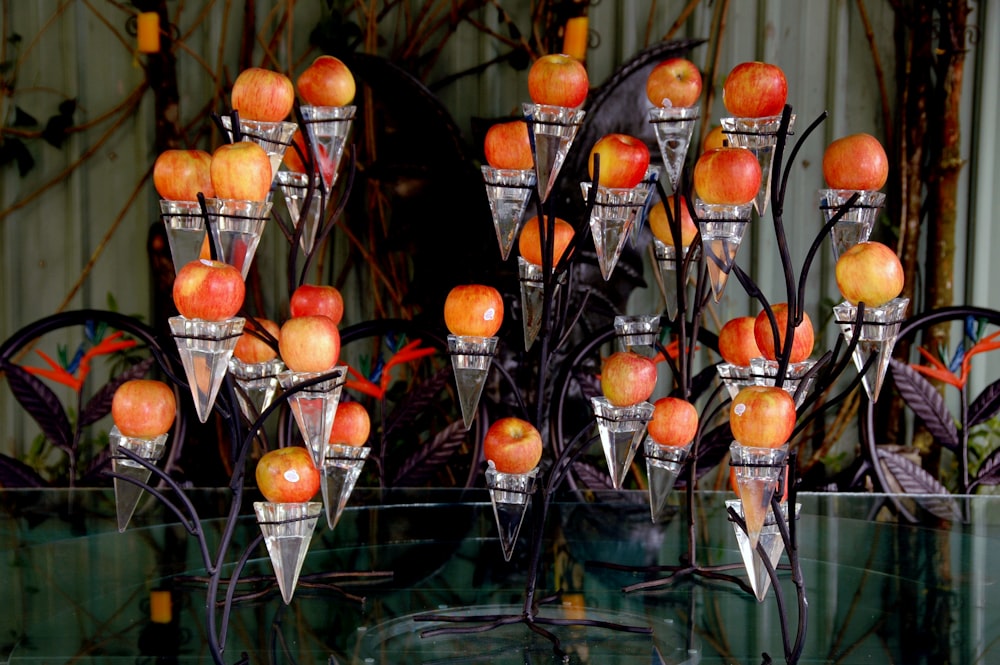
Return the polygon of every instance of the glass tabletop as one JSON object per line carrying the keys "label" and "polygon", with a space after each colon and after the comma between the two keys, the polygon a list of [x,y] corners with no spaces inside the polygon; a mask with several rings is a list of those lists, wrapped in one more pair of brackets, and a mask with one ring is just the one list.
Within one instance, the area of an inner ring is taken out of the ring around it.
{"label": "glass tabletop", "polygon": [[[262,543],[249,552],[225,640],[227,662],[278,663],[394,664],[425,663],[559,663],[550,643],[521,623],[465,634],[432,634],[436,628],[461,625],[480,631],[492,617],[517,617],[524,608],[531,526],[526,523],[510,563],[503,558],[486,490],[384,491],[357,489],[334,531],[319,520],[292,602],[286,606],[274,584],[270,559]],[[111,490],[0,491],[0,663],[211,663],[206,634],[206,574],[197,542],[171,512],[150,498],[141,504],[126,533],[118,533]],[[1000,659],[1000,602],[992,592],[1000,556],[1000,498],[968,498],[969,523],[899,524],[880,508],[884,498],[876,495],[803,494],[796,528],[808,603],[808,628],[801,663],[987,663]],[[671,578],[666,566],[676,566],[689,550],[687,510],[679,492],[669,521],[653,525],[644,492],[619,492],[604,496],[568,494],[552,505],[546,521],[536,599],[572,663],[721,663],[785,662],[774,589],[760,602],[733,583],[697,577]],[[695,558],[699,567],[734,565],[733,574],[746,578],[731,523],[726,516],[726,493],[696,493]],[[227,491],[191,492],[211,547],[218,543],[231,495]],[[226,562],[227,573],[260,531],[248,503],[243,509]],[[798,620],[795,589],[789,570],[778,570],[780,588],[793,634]],[[655,587],[627,592],[627,586],[655,580]]]}

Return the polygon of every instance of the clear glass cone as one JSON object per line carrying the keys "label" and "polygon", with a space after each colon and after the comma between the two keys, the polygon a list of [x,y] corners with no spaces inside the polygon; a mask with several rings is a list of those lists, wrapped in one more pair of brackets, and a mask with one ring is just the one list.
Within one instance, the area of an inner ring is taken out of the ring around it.
{"label": "clear glass cone", "polygon": [[228,370],[228,363],[245,323],[243,318],[237,317],[217,322],[193,319],[178,316],[169,318],[169,325],[177,347],[192,394],[198,418],[202,423],[206,422],[214,404],[219,389]]}
{"label": "clear glass cone", "polygon": [[[814,375],[806,376],[815,365],[816,360],[808,359],[799,363],[791,363],[787,366],[782,388],[794,398],[797,407],[801,406],[812,387],[815,379]],[[760,357],[751,359],[751,372],[754,384],[762,386],[775,386],[778,373],[779,362]]]}
{"label": "clear glass cone", "polygon": [[788,448],[787,444],[776,448],[763,448],[744,446],[738,442],[733,442],[730,447],[731,460],[735,471],[738,493],[742,502],[750,549],[755,549],[763,526],[770,511],[770,502],[785,464]]}
{"label": "clear glass cone", "polygon": [[[897,338],[900,326],[905,317],[909,302],[908,298],[897,298],[878,308],[865,308],[863,322],[853,360],[859,372],[874,353],[877,359],[870,371],[863,377],[862,382],[872,402],[877,402]],[[834,307],[835,318],[846,341],[850,342],[854,333],[855,322],[857,318],[857,308],[846,301]]]}
{"label": "clear glass cone", "polygon": [[288,392],[300,384],[325,375],[332,375],[330,378],[299,391],[289,397],[288,402],[307,448],[311,451],[316,468],[322,468],[326,449],[347,373],[347,366],[338,366],[327,372],[320,373],[285,371],[279,375],[279,382],[283,390]]}
{"label": "clear glass cone", "polygon": [[502,258],[506,261],[517,237],[528,201],[537,181],[535,170],[508,170],[496,169],[489,166],[482,166],[481,168],[493,221]]}
{"label": "clear glass cone", "polygon": [[[168,434],[164,434],[151,439],[128,437],[122,434],[115,425],[109,433],[113,472],[146,484],[152,471],[119,453],[119,449],[126,449],[151,463],[158,461],[163,455]],[[114,481],[114,489],[118,532],[125,532],[144,490],[135,483],[116,477]]]}
{"label": "clear glass cone", "polygon": [[279,191],[281,192],[293,226],[297,228],[302,224],[302,230],[300,236],[300,246],[304,254],[309,254],[313,248],[322,217],[321,212],[322,196],[319,185],[319,177],[314,178],[314,186],[308,209],[302,215],[302,209],[309,192],[309,179],[307,174],[288,171],[279,171],[276,178]]}
{"label": "clear glass cone", "polygon": [[484,337],[448,335],[448,346],[465,427],[469,429],[476,415],[480,398],[488,375],[491,362],[497,345],[498,337]]}
{"label": "clear glass cone", "polygon": [[754,384],[754,379],[752,370],[750,366],[741,366],[723,362],[716,366],[718,372],[726,387],[730,397],[734,399],[741,389]]}
{"label": "clear glass cone", "polygon": [[242,413],[250,423],[254,423],[268,406],[272,403],[279,386],[278,375],[285,370],[284,363],[279,359],[258,363],[245,363],[232,356],[229,360],[229,371],[237,385],[236,395]]}
{"label": "clear glass cone", "polygon": [[[292,137],[299,126],[293,122],[270,122],[240,118],[240,128],[243,141],[254,142],[261,146],[269,157],[272,169],[272,183],[279,169],[287,148],[292,145]],[[232,142],[232,120],[230,116],[224,114],[220,119],[227,132],[230,142]]]}
{"label": "clear glass cone", "polygon": [[234,266],[241,271],[244,279],[246,279],[272,206],[271,201],[246,201],[223,199],[206,199],[209,221],[209,230],[219,260]]}
{"label": "clear glass cone", "polygon": [[527,120],[541,202],[545,202],[552,190],[571,146],[586,114],[584,110],[544,105],[522,104],[523,116]]}
{"label": "clear glass cone", "polygon": [[489,491],[503,554],[506,561],[511,559],[530,499],[538,470],[537,467],[526,474],[510,474],[497,471],[493,462],[489,460],[486,475],[486,484]]}
{"label": "clear glass cone", "polygon": [[[733,527],[742,559],[747,572],[749,582],[759,603],[764,601],[771,584],[771,578],[756,547],[751,549],[748,537],[739,525],[734,522]],[[759,542],[766,554],[772,569],[776,569],[785,548],[773,511],[768,513],[760,532]],[[732,508],[740,517],[744,518],[741,500],[726,500],[727,508]],[[781,503],[782,520],[788,522],[788,503]],[[795,504],[795,520],[799,517],[801,504]]]}
{"label": "clear glass cone", "polygon": [[[602,275],[607,282],[625,246],[626,240],[645,203],[646,190],[640,187],[629,189],[611,189],[599,186],[589,222]],[[588,199],[592,183],[582,181],[581,188],[584,199]]]}
{"label": "clear glass cone", "polygon": [[622,350],[626,351],[634,347],[653,347],[659,338],[660,328],[660,317],[656,315],[636,315],[634,316],[616,316],[614,320],[614,326],[617,339]]}
{"label": "clear glass cone", "polygon": [[318,166],[317,170],[321,176],[328,191],[332,189],[336,181],[347,138],[355,116],[356,107],[352,105],[339,107],[302,105],[301,109],[306,128],[310,135],[315,162]]}
{"label": "clear glass cone", "polygon": [[652,522],[657,523],[664,521],[669,512],[668,499],[691,448],[692,442],[682,446],[662,446],[651,438],[647,436],[644,443],[648,482],[648,490]]}
{"label": "clear glass cone", "polygon": [[[666,244],[654,237],[654,252],[662,278],[665,301],[665,308],[670,320],[676,319],[678,311],[677,270],[683,269],[685,259],[690,247],[682,247],[682,254],[679,261],[677,257],[677,250],[675,246]],[[687,285],[691,267],[693,262],[689,262],[681,283]]]}
{"label": "clear glass cone", "polygon": [[322,506],[321,502],[288,503],[254,502],[254,510],[261,529],[283,600],[287,605],[291,602],[303,563],[309,548]]}
{"label": "clear glass cone", "polygon": [[[542,268],[527,261],[522,257],[518,257],[520,290],[521,297],[522,323],[525,345],[525,350],[529,350],[536,338],[541,328],[544,306],[544,286]],[[561,275],[552,282],[553,293],[552,297],[553,307],[557,301],[561,284],[565,277]]]}
{"label": "clear glass cone", "polygon": [[637,247],[644,223],[655,198],[654,194],[656,191],[655,184],[659,179],[659,169],[656,167],[649,167],[642,181],[636,188],[639,206],[637,206],[635,216],[633,220],[632,229],[629,235],[630,243],[633,248]]}
{"label": "clear glass cone", "polygon": [[696,198],[694,205],[698,219],[697,224],[700,230],[705,258],[715,301],[721,300],[730,271],[735,263],[735,258],[749,223],[753,204],[734,205],[708,204]]}
{"label": "clear glass cone", "polygon": [[173,262],[176,274],[184,265],[199,258],[206,235],[205,219],[199,202],[195,201],[173,201],[160,199],[161,217],[164,223]]}
{"label": "clear glass cone", "polygon": [[614,488],[620,489],[629,469],[635,454],[646,433],[646,426],[653,413],[653,405],[647,402],[643,402],[634,406],[618,407],[611,405],[605,397],[592,397],[591,401],[612,483]]}
{"label": "clear glass cone", "polygon": [[345,508],[371,449],[366,446],[354,446],[332,443],[327,445],[321,470],[322,478],[321,489],[329,529],[335,528]]}
{"label": "clear glass cone", "polygon": [[[747,148],[753,152],[757,158],[762,170],[762,180],[760,189],[754,203],[759,215],[763,215],[769,202],[773,156],[781,121],[781,115],[759,118],[722,118],[721,123],[724,132],[731,145]],[[795,119],[794,113],[790,118],[787,132],[791,134]]]}
{"label": "clear glass cone", "polygon": [[673,192],[677,191],[677,185],[683,169],[694,128],[700,116],[700,106],[691,107],[657,107],[649,110],[649,121],[653,126],[667,175]]}
{"label": "clear glass cone", "polygon": [[831,221],[846,203],[857,192],[860,197],[845,213],[830,231],[834,261],[838,260],[841,254],[854,245],[868,240],[876,220],[885,200],[885,194],[877,191],[867,190],[858,191],[850,190],[820,189],[819,194],[819,209],[823,212],[826,222]]}

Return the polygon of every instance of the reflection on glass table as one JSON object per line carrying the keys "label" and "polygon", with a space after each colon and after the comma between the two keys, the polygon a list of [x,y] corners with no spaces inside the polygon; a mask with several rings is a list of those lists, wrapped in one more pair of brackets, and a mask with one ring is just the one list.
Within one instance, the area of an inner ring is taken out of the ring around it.
{"label": "reflection on glass table", "polygon": [[[517,611],[523,600],[527,547],[521,542],[505,563],[485,489],[464,491],[357,491],[335,530],[318,526],[291,605],[281,600],[264,546],[254,552],[235,594],[246,598],[234,608],[226,644],[227,662],[237,662],[245,652],[252,663],[410,664],[555,662],[550,644],[519,624],[476,635],[420,636],[435,623],[414,621],[415,615],[439,610],[454,615]],[[0,491],[0,663],[208,663],[204,637],[205,592],[196,544],[166,510],[150,499],[141,504],[127,532],[118,534],[112,492],[103,490]],[[986,663],[1000,660],[1000,601],[993,592],[1000,560],[1000,498],[971,498],[972,524],[899,525],[890,519],[870,519],[881,499],[872,495],[804,494],[797,527],[810,608],[808,633],[802,663]],[[781,638],[773,595],[761,601],[729,584],[679,582],[650,593],[623,593],[625,586],[664,575],[653,568],[675,564],[686,549],[686,525],[681,505],[666,524],[651,524],[645,493],[622,491],[589,503],[557,501],[550,516],[540,588],[561,593],[542,613],[650,627],[652,636],[581,627],[556,628],[572,663],[760,664],[763,651],[782,663]],[[724,508],[728,493],[697,493],[700,564],[740,563],[738,546]],[[206,491],[192,495],[202,515],[225,515],[228,494]],[[248,507],[236,533],[238,550],[260,533]],[[778,571],[787,598],[795,597],[787,571]],[[222,518],[204,525],[211,535],[220,532]],[[612,570],[600,563],[630,566],[635,570]]]}

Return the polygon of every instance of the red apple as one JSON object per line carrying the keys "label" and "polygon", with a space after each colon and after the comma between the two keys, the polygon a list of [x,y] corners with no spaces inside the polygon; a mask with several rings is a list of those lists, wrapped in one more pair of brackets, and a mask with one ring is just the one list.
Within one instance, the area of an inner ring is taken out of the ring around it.
{"label": "red apple", "polygon": [[835,189],[858,190],[879,190],[885,185],[888,175],[889,165],[886,153],[879,140],[869,134],[859,133],[840,138],[830,143],[824,153],[822,165],[824,177],[828,187]]}
{"label": "red apple", "polygon": [[664,446],[685,446],[693,440],[697,432],[699,417],[696,408],[688,401],[672,397],[665,397],[654,402],[654,411],[647,427],[648,434],[658,444]]}
{"label": "red apple", "polygon": [[741,389],[732,402],[730,412],[730,425],[734,439],[744,446],[753,447],[774,448],[784,445],[792,434],[796,421],[796,413],[794,399],[782,388],[771,386],[748,386]]}
{"label": "red apple", "polygon": [[702,88],[702,78],[699,70],[693,62],[683,58],[671,58],[661,62],[654,67],[647,78],[646,87],[647,97],[654,106],[666,106],[663,100],[669,100],[671,107],[689,107],[696,104],[700,96]]}
{"label": "red apple", "polygon": [[727,322],[719,332],[719,353],[726,362],[736,366],[749,367],[751,359],[763,356],[757,344],[755,337],[755,317],[745,316],[734,318]]}
{"label": "red apple", "polygon": [[314,315],[291,318],[282,325],[279,336],[279,349],[281,357],[288,369],[297,372],[325,373],[329,371],[336,365],[340,351],[340,337],[338,327],[327,316]]}
{"label": "red apple", "polygon": [[589,89],[589,79],[584,65],[570,56],[563,54],[548,54],[535,61],[529,70],[528,81],[529,96],[535,104],[575,108],[583,104]]}
{"label": "red apple", "polygon": [[484,141],[484,153],[488,164],[497,169],[509,169],[526,170],[534,168],[534,160],[530,145],[527,123],[523,121],[515,121],[493,124],[486,133]]}
{"label": "red apple", "polygon": [[904,285],[904,272],[900,260],[894,250],[881,243],[875,242],[864,242],[853,246],[841,255],[835,267],[835,275],[839,290],[845,299],[853,305],[863,302],[867,307],[880,307],[899,295]]}
{"label": "red apple", "polygon": [[293,107],[295,99],[295,92],[291,80],[282,73],[255,67],[242,71],[234,81],[231,96],[232,108],[239,112],[240,118],[265,122],[279,122],[287,118]]}
{"label": "red apple", "polygon": [[695,191],[699,198],[706,203],[713,204],[742,205],[754,200],[760,188],[762,177],[761,167],[755,155],[748,149],[737,147],[723,147],[704,152],[696,162],[693,175]]}
{"label": "red apple", "polygon": [[[521,230],[518,242],[520,255],[527,261],[537,266],[541,266],[543,260],[538,216],[535,216],[526,221]],[[573,227],[567,221],[555,217],[553,235],[553,267],[557,265],[575,235]]]}
{"label": "red apple", "polygon": [[243,305],[245,294],[245,285],[240,271],[231,265],[218,261],[199,259],[188,263],[177,272],[172,291],[174,303],[179,313],[186,318],[213,321],[222,321],[234,317]]}
{"label": "red apple", "polygon": [[311,453],[306,448],[299,446],[290,446],[270,451],[264,454],[257,463],[255,475],[258,488],[266,500],[275,503],[300,503],[309,501],[315,496],[320,486],[320,474],[314,465]]}
{"label": "red apple", "polygon": [[251,319],[247,318],[243,331],[235,346],[233,354],[240,361],[249,364],[255,364],[273,360],[278,354],[278,350],[263,338],[263,333],[259,332],[257,325],[273,338],[278,341],[280,333],[279,326],[273,321],[265,319]]}
{"label": "red apple", "polygon": [[210,171],[211,155],[203,150],[174,150],[165,151],[158,156],[154,164],[153,175],[154,186],[157,192],[163,199],[179,201],[195,201],[199,192],[207,198],[215,198],[215,193],[211,180]]}
{"label": "red apple", "polygon": [[[666,245],[671,247],[676,246],[668,219],[666,206],[669,206],[670,215],[674,214],[675,209],[674,196],[669,196],[666,205],[661,201],[652,206],[648,215],[649,228],[655,237]],[[680,215],[681,247],[689,247],[699,231],[689,212],[686,201],[682,200],[680,204]]]}
{"label": "red apple", "polygon": [[656,363],[652,359],[631,351],[618,351],[603,360],[600,379],[602,391],[606,399],[614,406],[620,407],[636,405],[649,399],[655,388],[657,377]]}
{"label": "red apple", "polygon": [[316,285],[302,284],[293,293],[290,300],[290,313],[291,317],[311,315],[321,315],[329,317],[338,326],[342,319],[344,310],[344,299],[337,288],[329,285]]}
{"label": "red apple", "polygon": [[734,67],[728,75],[723,85],[723,103],[730,114],[737,117],[758,118],[781,115],[787,99],[787,84],[785,76],[781,68],[775,65],[761,62],[745,62]]}
{"label": "red apple", "polygon": [[702,141],[701,150],[703,153],[716,148],[725,147],[727,139],[721,125],[715,125],[708,133]]}
{"label": "red apple", "polygon": [[213,152],[210,168],[211,179],[217,198],[224,199],[255,201],[265,201],[270,191],[273,174],[270,160],[266,152],[257,144],[246,140],[235,143],[222,145]]}
{"label": "red apple", "polygon": [[176,412],[176,402],[174,393],[170,386],[160,381],[143,379],[134,379],[122,383],[116,390],[112,399],[111,414],[115,425],[124,436],[145,439],[152,439],[166,433],[173,424]]}
{"label": "red apple", "polygon": [[503,322],[504,306],[500,292],[491,286],[476,284],[454,286],[447,295],[444,306],[444,319],[446,327],[452,334],[460,336],[491,337],[497,334]]}
{"label": "red apple", "polygon": [[531,423],[516,417],[509,417],[498,420],[491,424],[484,438],[483,445],[484,456],[488,461],[492,461],[498,472],[512,474],[524,474],[534,469],[539,463],[542,453],[542,441],[540,433]]}
{"label": "red apple", "polygon": [[[811,355],[814,345],[814,328],[807,313],[803,313],[803,320],[794,330],[794,337],[789,362],[796,363],[804,361]],[[765,311],[761,311],[756,317],[754,325],[754,339],[763,356],[769,360],[776,360],[777,354],[772,327]],[[787,303],[782,303],[771,306],[776,320],[781,345],[785,346],[785,335],[789,313]]]}
{"label": "red apple", "polygon": [[370,418],[368,412],[361,403],[354,401],[341,401],[336,412],[329,439],[330,444],[340,444],[358,447],[366,445],[370,432]]}
{"label": "red apple", "polygon": [[588,162],[588,173],[593,181],[595,156],[599,154],[600,162],[599,185],[610,188],[623,188],[630,189],[636,186],[642,181],[649,166],[650,156],[649,149],[643,141],[630,135],[613,133],[606,135],[599,139],[592,148]]}
{"label": "red apple", "polygon": [[355,80],[349,68],[339,59],[330,55],[320,55],[300,75],[296,81],[296,87],[301,98],[306,104],[316,106],[344,106],[349,104],[353,101],[356,90]]}

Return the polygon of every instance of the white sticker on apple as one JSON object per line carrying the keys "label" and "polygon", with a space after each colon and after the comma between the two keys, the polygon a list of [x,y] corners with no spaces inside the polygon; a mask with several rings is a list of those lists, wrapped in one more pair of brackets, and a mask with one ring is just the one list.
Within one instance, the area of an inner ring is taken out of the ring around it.
{"label": "white sticker on apple", "polygon": [[298,482],[300,479],[298,472],[294,469],[289,469],[282,474],[285,480],[292,483]]}
{"label": "white sticker on apple", "polygon": [[496,315],[496,310],[493,308],[488,308],[484,313],[482,318],[486,321],[491,321],[495,319]]}
{"label": "white sticker on apple", "polygon": [[733,411],[737,416],[741,416],[745,412],[747,408],[745,404],[738,404],[734,407]]}

